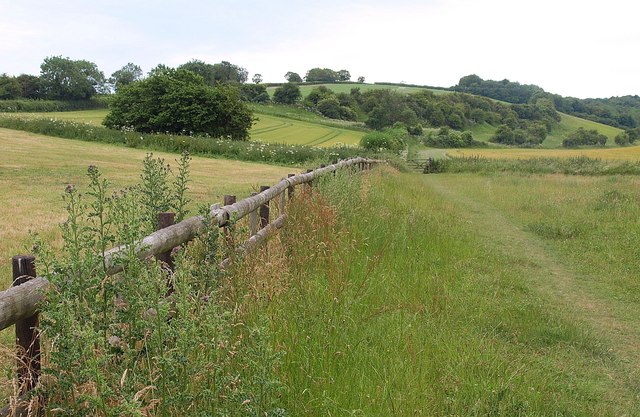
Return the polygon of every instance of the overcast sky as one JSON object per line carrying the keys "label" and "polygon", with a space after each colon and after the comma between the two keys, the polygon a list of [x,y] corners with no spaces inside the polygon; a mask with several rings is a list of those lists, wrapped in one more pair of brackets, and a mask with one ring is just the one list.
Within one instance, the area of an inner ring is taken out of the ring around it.
{"label": "overcast sky", "polygon": [[145,73],[160,63],[174,67],[195,58],[214,64],[224,60],[246,68],[250,75],[261,73],[265,82],[283,82],[286,71],[298,72],[303,78],[308,69],[315,67],[349,70],[353,80],[363,75],[367,82],[398,82],[447,87],[455,85],[462,76],[474,73],[485,79],[517,81],[524,84],[536,84],[550,92],[582,98],[640,94],[640,2],[633,0],[377,0],[364,1],[336,0],[312,1],[258,0],[233,1],[107,0],[0,0],[0,74],[38,74],[44,57],[58,55],[95,62],[107,76],[129,62],[140,65]]}

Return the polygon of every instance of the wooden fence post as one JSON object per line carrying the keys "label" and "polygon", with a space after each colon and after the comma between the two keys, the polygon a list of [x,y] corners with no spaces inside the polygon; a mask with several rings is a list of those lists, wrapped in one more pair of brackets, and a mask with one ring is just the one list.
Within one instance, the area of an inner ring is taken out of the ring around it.
{"label": "wooden fence post", "polygon": [[[40,356],[40,342],[38,330],[39,320],[39,315],[37,313],[32,316],[16,322],[15,326],[16,342],[18,350],[17,355],[18,381],[20,388],[20,394],[23,394],[35,387],[39,379],[41,367]],[[12,258],[13,280],[13,286],[18,286],[28,281],[36,276],[35,263],[35,257],[30,255],[17,255]]]}
{"label": "wooden fence post", "polygon": [[[269,223],[269,202],[266,202],[260,206],[259,212],[260,218],[260,229],[262,229],[266,227]],[[261,192],[268,190],[271,187],[267,186],[261,186],[260,189]]]}
{"label": "wooden fence post", "polygon": [[[233,241],[233,236],[232,236],[228,226],[228,221],[227,223],[223,229],[223,233],[227,244],[233,247],[234,246]],[[224,195],[223,200],[223,205],[225,206],[235,204],[237,200],[235,195]]]}
{"label": "wooden fence post", "polygon": [[[258,212],[259,211],[255,210],[249,213],[249,222],[250,234],[249,238],[250,238],[255,235],[256,235],[258,228]],[[249,195],[252,197],[256,195],[258,194],[254,192],[253,192]]]}
{"label": "wooden fence post", "polygon": [[[290,201],[293,198],[294,194],[294,186],[292,185],[288,187],[288,197]],[[290,173],[286,176],[289,178],[293,177],[296,175],[291,173]]]}
{"label": "wooden fence post", "polygon": [[[307,183],[308,191],[310,192],[312,189],[312,181],[310,181]],[[306,173],[310,173],[314,171],[311,169],[308,169],[306,172]]]}
{"label": "wooden fence post", "polygon": [[[158,214],[158,221],[157,230],[160,230],[175,224],[175,213],[171,212],[163,212]],[[156,259],[162,262],[173,272],[175,265],[171,254],[172,250],[167,251],[156,255]]]}

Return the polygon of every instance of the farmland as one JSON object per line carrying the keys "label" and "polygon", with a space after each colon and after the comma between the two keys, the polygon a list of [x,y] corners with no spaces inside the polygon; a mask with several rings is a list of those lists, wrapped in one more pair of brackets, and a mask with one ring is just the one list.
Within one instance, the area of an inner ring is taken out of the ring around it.
{"label": "farmland", "polygon": [[[0,164],[0,189],[14,191],[0,193],[0,216],[3,220],[0,226],[0,270],[3,288],[8,285],[10,274],[10,257],[29,250],[28,232],[33,230],[47,239],[57,239],[59,235],[58,225],[64,219],[64,207],[61,197],[67,184],[82,186],[87,184],[86,172],[88,165],[96,165],[113,184],[114,189],[122,188],[138,181],[145,151],[92,143],[72,141],[4,129],[0,129],[0,146],[5,157]],[[193,157],[191,191],[193,202],[192,212],[196,209],[195,204],[220,202],[224,194],[246,195],[260,185],[272,183],[292,172],[292,168]],[[178,155],[156,152],[155,156],[163,158],[174,167]],[[224,176],[214,175],[220,172],[228,173]]]}

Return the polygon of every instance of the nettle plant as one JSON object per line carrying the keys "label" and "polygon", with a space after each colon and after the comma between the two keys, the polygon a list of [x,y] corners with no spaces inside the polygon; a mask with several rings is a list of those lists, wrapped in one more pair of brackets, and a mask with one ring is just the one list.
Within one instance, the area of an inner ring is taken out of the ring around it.
{"label": "nettle plant", "polygon": [[[137,242],[155,228],[159,211],[175,210],[178,221],[185,216],[190,157],[185,152],[178,162],[177,173],[170,182],[171,169],[164,161],[149,154],[145,159],[140,184],[121,191],[109,193],[110,184],[93,165],[88,169],[89,185],[84,195],[72,186],[67,186],[64,197],[68,217],[62,226],[63,246],[59,256],[40,241],[35,245],[39,266],[52,285],[42,309],[41,330],[45,346],[40,392],[46,400],[46,410],[53,415],[84,416],[170,416],[174,415],[215,416],[241,415],[270,416],[287,414],[276,406],[281,386],[274,375],[279,356],[270,348],[267,325],[247,326],[238,310],[226,305],[219,296],[223,273],[218,267],[223,250],[217,225],[205,218],[206,231],[176,252],[175,273],[153,259],[138,260],[134,249]],[[123,272],[110,276],[102,253],[115,245],[126,245],[117,261],[124,267]],[[167,295],[167,282],[172,284],[173,294]]]}

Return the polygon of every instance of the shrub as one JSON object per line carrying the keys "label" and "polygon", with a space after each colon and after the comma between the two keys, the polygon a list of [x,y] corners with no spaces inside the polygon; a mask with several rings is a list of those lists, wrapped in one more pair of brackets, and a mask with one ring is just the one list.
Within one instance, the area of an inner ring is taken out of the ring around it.
{"label": "shrub", "polygon": [[562,145],[564,147],[593,146],[605,146],[607,140],[607,136],[599,133],[596,129],[587,130],[581,127],[574,132],[570,134],[563,140]]}
{"label": "shrub", "polygon": [[[270,347],[268,329],[259,314],[250,316],[237,309],[243,298],[229,300],[219,295],[224,282],[223,273],[218,266],[225,249],[220,243],[218,226],[203,211],[204,229],[197,238],[179,249],[174,273],[152,260],[138,260],[131,249],[152,225],[145,213],[158,207],[148,207],[144,193],[158,181],[110,194],[108,181],[104,180],[96,167],[89,167],[90,186],[85,194],[68,185],[64,198],[69,216],[62,226],[63,246],[61,256],[54,257],[46,245],[38,242],[37,256],[52,288],[41,308],[43,312],[41,326],[48,365],[43,370],[41,391],[47,402],[46,407],[50,414],[111,416],[184,415],[186,409],[190,415],[284,415],[284,410],[278,407],[281,384],[275,374],[280,355]],[[115,276],[108,276],[101,254],[112,245],[126,245],[117,261],[124,265],[124,271]],[[147,157],[143,177],[166,178],[165,162]],[[167,282],[173,287],[171,298],[167,298]]]}
{"label": "shrub", "polygon": [[241,101],[238,88],[225,84],[207,85],[202,77],[190,71],[169,69],[163,72],[155,74],[146,79],[121,88],[116,94],[112,102],[110,112],[102,123],[107,127],[116,129],[129,128],[139,132],[150,133],[157,132],[208,135],[214,137],[226,137],[236,140],[248,140],[249,130],[253,122],[252,113],[245,103]]}
{"label": "shrub", "polygon": [[360,142],[360,146],[368,150],[376,150],[386,149],[394,152],[398,152],[402,150],[404,146],[407,136],[406,128],[393,128],[391,129],[387,129],[380,131],[369,132],[363,136]]}
{"label": "shrub", "polygon": [[273,97],[273,102],[280,104],[286,104],[291,105],[296,103],[302,96],[299,88],[296,84],[288,83],[275,89]]}
{"label": "shrub", "polygon": [[430,132],[422,142],[427,146],[441,148],[458,148],[477,147],[486,146],[486,143],[474,140],[471,132],[469,131],[460,132],[455,130],[450,129],[447,127],[443,127],[439,129],[438,133]]}

